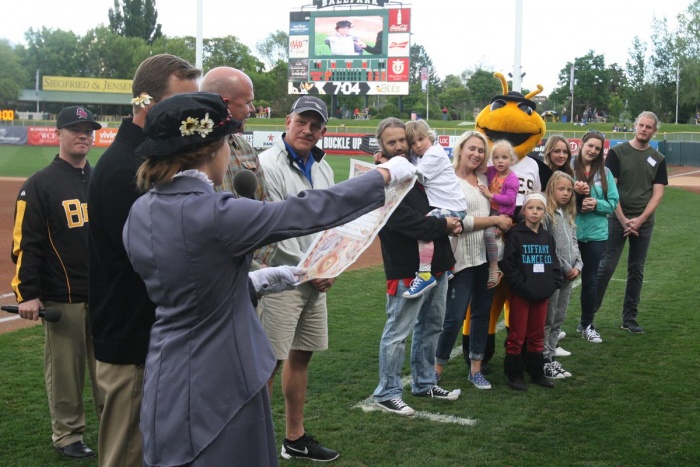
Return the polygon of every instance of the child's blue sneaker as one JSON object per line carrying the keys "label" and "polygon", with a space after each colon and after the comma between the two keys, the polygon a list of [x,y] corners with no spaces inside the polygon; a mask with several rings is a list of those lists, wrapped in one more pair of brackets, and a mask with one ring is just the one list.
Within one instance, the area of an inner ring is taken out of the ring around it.
{"label": "child's blue sneaker", "polygon": [[411,283],[411,285],[409,289],[403,293],[403,297],[409,299],[417,298],[421,296],[436,285],[436,280],[432,275],[426,280],[417,275],[415,279]]}
{"label": "child's blue sneaker", "polygon": [[445,274],[447,278],[448,281],[453,279],[454,277],[454,272],[453,274],[452,270],[447,270]]}
{"label": "child's blue sneaker", "polygon": [[476,388],[481,389],[491,389],[491,385],[485,378],[481,372],[477,372],[473,376],[470,371],[468,375],[468,380],[473,383]]}

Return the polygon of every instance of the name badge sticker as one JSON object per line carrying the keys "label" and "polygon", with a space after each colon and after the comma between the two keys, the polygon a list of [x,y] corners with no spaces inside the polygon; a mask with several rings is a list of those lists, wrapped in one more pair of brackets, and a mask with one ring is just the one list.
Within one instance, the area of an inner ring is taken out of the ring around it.
{"label": "name badge sticker", "polygon": [[647,160],[647,161],[651,167],[655,167],[655,166],[657,163],[650,155]]}
{"label": "name badge sticker", "polygon": [[544,264],[540,263],[533,265],[533,273],[544,273],[545,271]]}

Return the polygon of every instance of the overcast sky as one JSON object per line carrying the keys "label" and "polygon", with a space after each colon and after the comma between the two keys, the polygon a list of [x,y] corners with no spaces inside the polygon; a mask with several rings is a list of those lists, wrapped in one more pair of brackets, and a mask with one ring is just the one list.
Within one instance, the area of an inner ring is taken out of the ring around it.
{"label": "overcast sky", "polygon": [[[523,21],[521,63],[525,76],[522,83],[524,88],[534,89],[538,83],[544,86],[544,96],[557,86],[559,71],[574,58],[584,56],[590,50],[605,55],[607,65],[617,63],[624,68],[635,35],[648,42],[654,18],[668,18],[670,29],[675,30],[677,14],[686,10],[691,0],[637,0],[633,2],[613,0],[523,0]],[[415,0],[402,5],[412,8],[412,42],[424,45],[440,77],[480,66],[505,73],[513,72],[515,49],[515,0]],[[288,31],[289,11],[311,4],[312,0],[204,0],[204,37],[236,36],[256,54],[255,43],[277,29]],[[0,19],[0,35],[14,43],[24,42],[24,32],[31,28],[47,27],[73,31],[79,35],[100,24],[108,24],[108,9],[114,5],[114,0],[29,0],[5,4]],[[156,5],[164,33],[169,36],[196,35],[197,0],[157,0]]]}

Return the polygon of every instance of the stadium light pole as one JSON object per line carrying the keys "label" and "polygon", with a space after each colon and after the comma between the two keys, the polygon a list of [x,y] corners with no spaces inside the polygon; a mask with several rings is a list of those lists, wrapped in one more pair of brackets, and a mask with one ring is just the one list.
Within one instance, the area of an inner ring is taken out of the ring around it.
{"label": "stadium light pole", "polygon": [[203,69],[203,25],[202,27],[203,19],[203,0],[197,0],[197,17],[196,40],[196,67],[201,70]]}
{"label": "stadium light pole", "polygon": [[37,68],[35,78],[35,88],[36,106],[36,110],[37,114],[40,110],[39,103],[40,100],[39,95],[39,84],[40,70],[41,69]]}
{"label": "stadium light pole", "polygon": [[574,122],[574,79],[575,61],[573,61],[571,67],[570,80],[571,102],[571,107],[570,120],[573,124]]}
{"label": "stadium light pole", "polygon": [[675,119],[675,123],[678,124],[679,102],[679,72],[680,68],[678,63],[677,62],[676,83],[676,98]]}
{"label": "stadium light pole", "polygon": [[521,92],[522,87],[521,80],[522,76],[521,67],[522,28],[523,1],[521,0],[516,0],[516,17],[515,32],[514,55],[512,90],[514,91]]}

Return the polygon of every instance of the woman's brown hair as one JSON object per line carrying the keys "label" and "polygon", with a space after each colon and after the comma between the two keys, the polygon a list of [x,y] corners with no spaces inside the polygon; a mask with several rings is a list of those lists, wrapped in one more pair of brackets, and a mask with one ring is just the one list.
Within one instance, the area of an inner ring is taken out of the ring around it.
{"label": "woman's brown hair", "polygon": [[213,157],[218,149],[224,144],[226,144],[227,138],[225,137],[218,140],[207,144],[187,146],[180,152],[166,157],[147,157],[138,170],[136,176],[136,180],[137,188],[142,192],[148,191],[153,185],[171,182],[175,174],[182,171],[199,167],[205,162],[207,157]]}

